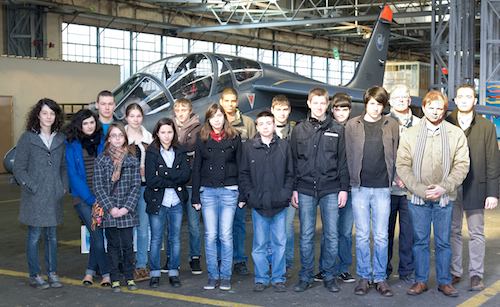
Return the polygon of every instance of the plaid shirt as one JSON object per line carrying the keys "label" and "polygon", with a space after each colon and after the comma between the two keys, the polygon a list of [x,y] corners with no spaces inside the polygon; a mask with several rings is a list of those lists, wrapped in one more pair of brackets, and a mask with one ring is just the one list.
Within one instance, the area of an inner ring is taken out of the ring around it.
{"label": "plaid shirt", "polygon": [[[113,163],[109,156],[102,153],[96,158],[94,169],[93,186],[96,197],[96,201],[104,207],[104,219],[102,225],[103,228],[113,227],[122,228],[134,227],[139,225],[138,215],[135,210],[140,196],[140,188],[141,180],[139,170],[139,163],[137,159],[128,154],[123,162],[120,179],[117,183],[112,184],[111,179],[113,171]],[[129,213],[119,218],[114,218],[108,213],[113,207],[122,208],[127,208]]]}

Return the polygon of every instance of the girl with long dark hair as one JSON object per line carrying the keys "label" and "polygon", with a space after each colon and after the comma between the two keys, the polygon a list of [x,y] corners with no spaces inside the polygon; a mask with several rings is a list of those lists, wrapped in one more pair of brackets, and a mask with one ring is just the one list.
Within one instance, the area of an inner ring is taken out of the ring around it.
{"label": "girl with long dark hair", "polygon": [[96,227],[92,227],[92,207],[96,200],[92,182],[94,171],[94,166],[96,158],[104,149],[104,138],[102,135],[102,127],[96,114],[87,109],[79,110],[72,118],[71,121],[65,129],[66,138],[66,159],[71,195],[72,193],[74,207],[90,234],[90,246],[88,263],[85,275],[82,281],[83,285],[88,286],[93,285],[93,278],[98,271],[102,276],[101,286],[111,286],[109,265],[104,246],[104,237],[102,228]]}

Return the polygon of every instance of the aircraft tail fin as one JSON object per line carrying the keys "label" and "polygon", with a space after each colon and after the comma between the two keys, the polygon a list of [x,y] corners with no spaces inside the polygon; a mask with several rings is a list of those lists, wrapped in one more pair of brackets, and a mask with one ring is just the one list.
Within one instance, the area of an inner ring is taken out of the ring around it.
{"label": "aircraft tail fin", "polygon": [[388,44],[390,32],[390,25],[393,13],[388,5],[385,5],[377,21],[373,30],[369,41],[364,51],[359,64],[351,81],[346,86],[350,88],[366,89],[378,85],[382,86],[385,69],[385,64],[387,59],[388,49]]}

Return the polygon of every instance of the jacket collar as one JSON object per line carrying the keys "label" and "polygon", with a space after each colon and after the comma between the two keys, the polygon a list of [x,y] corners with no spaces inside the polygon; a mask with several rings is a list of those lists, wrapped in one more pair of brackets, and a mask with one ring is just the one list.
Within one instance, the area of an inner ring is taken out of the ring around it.
{"label": "jacket collar", "polygon": [[[257,133],[255,137],[251,140],[254,148],[267,148],[268,146],[262,142],[262,139],[259,133]],[[279,138],[275,132],[269,146],[274,146],[272,144],[276,143]]]}
{"label": "jacket collar", "polygon": [[[458,109],[456,109],[452,111],[452,113],[448,116],[447,120],[454,125],[460,127],[458,121]],[[473,110],[473,116],[472,121],[470,127],[472,127],[476,122],[476,117],[479,116],[476,112],[477,111]]]}
{"label": "jacket collar", "polygon": [[[47,147],[40,137],[38,133],[31,131],[29,135],[30,135],[30,140],[31,144],[47,149]],[[59,132],[57,132],[54,137],[52,141],[50,150],[54,150],[56,148],[60,146],[65,142],[65,138],[63,134]]]}
{"label": "jacket collar", "polygon": [[187,122],[182,125],[180,125],[177,120],[177,118],[175,121],[177,129],[178,128],[181,130],[188,130],[201,124],[200,123],[199,117],[198,115],[193,113],[192,115],[191,113],[189,120],[188,118]]}

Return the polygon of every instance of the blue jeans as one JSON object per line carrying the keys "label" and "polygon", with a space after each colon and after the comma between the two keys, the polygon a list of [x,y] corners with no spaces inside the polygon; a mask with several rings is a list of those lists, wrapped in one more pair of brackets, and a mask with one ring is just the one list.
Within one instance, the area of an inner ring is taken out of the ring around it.
{"label": "blue jeans", "polygon": [[414,236],[413,250],[416,282],[426,283],[429,279],[430,263],[430,239],[431,223],[434,231],[436,277],[439,285],[451,284],[451,276],[450,269],[452,252],[451,251],[450,241],[452,214],[453,203],[451,201],[446,207],[440,207],[439,202],[434,202],[426,201],[424,205],[416,205],[410,202],[409,207],[413,224]]}
{"label": "blue jeans", "polygon": [[406,195],[401,196],[397,195],[391,195],[391,211],[389,221],[388,253],[387,276],[389,277],[393,270],[391,262],[392,256],[396,222],[396,218],[399,211],[399,259],[398,272],[400,276],[404,276],[411,275],[414,270],[413,251],[412,253],[413,241],[413,228]]}
{"label": "blue jeans", "polygon": [[[335,265],[335,274],[338,275],[345,272],[349,272],[349,267],[352,263],[352,237],[353,217],[351,196],[349,192],[347,203],[343,208],[339,208],[338,229],[338,254],[337,259]],[[324,247],[324,236],[321,239],[321,246],[319,264],[319,272],[323,272],[323,262],[325,250]]]}
{"label": "blue jeans", "polygon": [[[388,223],[390,212],[390,188],[376,188],[358,187],[351,190],[352,198],[352,205],[356,230],[356,243],[357,273],[361,278],[380,282],[386,280],[386,273],[388,249]],[[370,224],[372,227],[374,245],[373,266],[372,270],[372,259],[370,249]]]}
{"label": "blue jeans", "polygon": [[285,252],[286,264],[286,268],[292,268],[294,261],[294,239],[295,235],[294,228],[294,223],[296,208],[291,205],[284,210],[287,212],[286,215],[285,229],[287,241],[286,239],[286,248]]}
{"label": "blue jeans", "polygon": [[195,256],[199,257],[201,254],[201,236],[200,231],[201,233],[200,222],[200,212],[196,211],[191,205],[191,201],[192,189],[191,187],[187,187],[189,197],[186,203],[183,204],[184,211],[187,216],[188,227],[189,235],[189,254],[190,258]]}
{"label": "blue jeans", "polygon": [[[255,283],[261,283],[266,285],[270,282],[273,284],[285,282],[285,274],[286,270],[285,253],[286,241],[285,224],[287,209],[283,210],[272,217],[267,217],[260,214],[254,209],[252,210],[253,230],[253,243],[252,256],[254,264],[255,276]],[[269,262],[269,245],[271,250],[271,262]],[[272,269],[270,277],[269,270],[270,264]]]}
{"label": "blue jeans", "polygon": [[146,203],[144,199],[144,194],[145,186],[142,186],[140,190],[140,195],[136,210],[139,218],[139,226],[136,227],[137,237],[136,267],[137,268],[146,268],[147,264],[148,256],[149,232],[149,218],[146,212]]}
{"label": "blue jeans", "polygon": [[328,194],[320,198],[315,197],[299,193],[298,197],[299,203],[300,235],[300,243],[301,269],[299,273],[299,280],[310,283],[313,281],[314,269],[314,238],[316,230],[316,225],[317,207],[320,207],[321,216],[323,227],[323,236],[325,239],[323,268],[326,282],[335,278],[334,266],[338,251],[338,234],[337,230],[338,214],[338,194],[334,193]]}
{"label": "blue jeans", "polygon": [[337,262],[335,268],[336,273],[339,274],[346,272],[349,272],[349,268],[352,263],[352,234],[353,222],[354,222],[352,206],[351,194],[349,192],[347,202],[345,207],[339,209],[338,232],[339,241],[338,246],[338,255]]}
{"label": "blue jeans", "polygon": [[92,207],[84,203],[77,203],[74,207],[78,214],[80,218],[85,225],[90,234],[90,243],[89,256],[87,268],[85,274],[94,276],[97,271],[104,277],[109,277],[110,269],[109,264],[104,245],[104,236],[102,228],[97,227],[94,231],[91,229],[92,221],[91,210],[92,212]]}
{"label": "blue jeans", "polygon": [[246,208],[241,208],[237,207],[234,218],[233,231],[233,241],[234,239],[233,248],[233,257],[234,263],[247,263],[248,258],[245,254],[245,245],[246,227],[245,229]]}
{"label": "blue jeans", "polygon": [[56,226],[50,227],[46,227],[28,226],[26,249],[26,253],[30,277],[39,275],[41,271],[38,256],[38,251],[40,236],[44,235],[45,247],[45,259],[47,274],[57,272],[57,239]]}
{"label": "blue jeans", "polygon": [[161,259],[160,253],[162,244],[165,226],[167,225],[168,229],[169,262],[168,266],[169,272],[168,271],[169,276],[178,276],[179,272],[178,269],[180,265],[180,248],[182,216],[183,212],[181,202],[171,207],[161,206],[158,214],[149,214],[149,222],[151,226],[150,268],[150,277],[161,277],[161,267],[160,263]]}
{"label": "blue jeans", "polygon": [[[201,187],[200,199],[202,206],[202,213],[205,229],[205,252],[208,275],[209,279],[230,279],[232,272],[233,250],[233,222],[238,200],[238,191],[221,188]],[[217,240],[219,240],[221,245],[220,256],[220,269],[217,257]]]}

